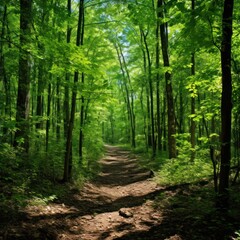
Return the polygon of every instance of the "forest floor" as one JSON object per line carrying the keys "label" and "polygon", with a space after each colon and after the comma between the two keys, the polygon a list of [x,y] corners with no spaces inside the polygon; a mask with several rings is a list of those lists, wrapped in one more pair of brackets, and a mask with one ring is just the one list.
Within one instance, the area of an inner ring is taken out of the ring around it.
{"label": "forest floor", "polygon": [[[115,239],[148,240],[185,240],[232,239],[230,236],[235,228],[234,223],[228,222],[223,223],[219,217],[211,211],[211,206],[206,202],[208,198],[206,190],[202,196],[198,194],[199,190],[204,188],[207,183],[203,182],[195,185],[184,184],[175,186],[159,186],[154,179],[151,171],[139,166],[136,157],[128,151],[123,150],[117,147],[110,146],[106,146],[107,150],[105,157],[100,161],[101,167],[101,171],[95,179],[84,184],[83,188],[78,190],[76,189],[69,190],[63,197],[45,205],[38,205],[28,206],[24,208],[19,212],[19,216],[5,224],[1,225],[0,236],[0,240],[11,239],[41,239],[45,240],[49,239],[80,240],[111,240]],[[229,235],[225,239],[223,236],[227,231]]]}

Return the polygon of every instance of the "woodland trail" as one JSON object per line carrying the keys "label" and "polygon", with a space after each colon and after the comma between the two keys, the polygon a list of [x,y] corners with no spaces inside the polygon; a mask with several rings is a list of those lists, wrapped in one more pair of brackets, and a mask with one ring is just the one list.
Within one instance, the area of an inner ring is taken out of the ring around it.
{"label": "woodland trail", "polygon": [[[100,161],[101,171],[95,179],[89,182],[85,183],[82,189],[73,189],[65,194],[62,198],[58,199],[53,202],[46,205],[41,205],[29,206],[21,210],[21,216],[14,220],[3,229],[0,229],[0,240],[38,240],[126,240],[191,240],[195,239],[202,240],[215,240],[224,239],[221,231],[223,227],[222,223],[216,224],[217,220],[201,213],[203,204],[201,196],[196,195],[198,200],[192,203],[189,197],[195,195],[202,186],[191,186],[187,184],[166,187],[158,186],[153,179],[149,170],[139,167],[137,158],[128,151],[123,150],[117,147],[110,146],[106,146],[106,156]],[[170,205],[168,198],[176,199]]]}
{"label": "woodland trail", "polygon": [[[94,181],[86,183],[81,191],[74,191],[63,199],[59,200],[46,206],[29,206],[24,211],[24,217],[13,226],[6,230],[4,239],[62,239],[99,240],[104,239],[108,240],[115,239],[167,239],[165,234],[161,237],[158,230],[155,237],[154,232],[162,222],[163,217],[163,213],[154,208],[152,199],[162,190],[151,178],[151,174],[149,170],[138,167],[136,158],[130,155],[130,152],[111,146],[106,146],[107,151],[105,157],[100,161],[102,168],[101,172]],[[173,237],[172,239],[181,239]]]}

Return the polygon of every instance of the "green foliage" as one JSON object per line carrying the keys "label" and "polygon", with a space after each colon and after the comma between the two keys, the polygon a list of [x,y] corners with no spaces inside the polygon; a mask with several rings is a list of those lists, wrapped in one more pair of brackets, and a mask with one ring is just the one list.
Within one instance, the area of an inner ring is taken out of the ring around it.
{"label": "green foliage", "polygon": [[32,197],[32,198],[28,200],[28,205],[34,205],[32,206],[42,205],[46,205],[50,202],[54,201],[57,197],[56,195],[52,195],[45,197],[40,194],[36,194],[38,195]]}
{"label": "green foliage", "polygon": [[[11,212],[17,209],[25,206],[31,202],[40,203],[51,201],[55,199],[58,194],[57,188],[54,184],[49,181],[42,178],[41,179],[42,175],[37,172],[37,168],[33,166],[37,162],[28,163],[22,162],[23,160],[19,158],[19,153],[8,144],[1,145],[0,158],[1,159],[0,166],[0,192],[1,190],[0,199],[0,212],[7,215]],[[33,201],[29,199],[35,199]]]}
{"label": "green foliage", "polygon": [[17,151],[9,144],[6,143],[0,144],[0,174],[2,178],[5,174],[7,175],[12,173],[13,169],[17,169],[19,165],[20,161],[16,156]]}
{"label": "green foliage", "polygon": [[162,161],[161,166],[157,175],[158,180],[160,183],[169,185],[172,184],[184,183],[195,182],[204,178],[209,178],[212,173],[212,167],[211,162],[209,158],[209,149],[197,149],[199,148],[194,149],[196,157],[194,161],[190,161],[190,157],[192,149],[191,150],[191,145],[188,139],[190,134],[180,134],[176,135],[176,139],[178,147],[178,157],[175,159],[165,159]]}
{"label": "green foliage", "polygon": [[63,139],[57,141],[53,132],[50,132],[49,137],[48,149],[47,153],[45,144],[46,138],[46,131],[39,130],[36,134],[31,136],[32,141],[33,145],[29,154],[30,161],[29,163],[31,170],[31,178],[33,181],[40,178],[47,179],[51,181],[60,180],[62,176],[63,170],[63,161],[65,148],[63,147],[64,143]]}
{"label": "green foliage", "polygon": [[160,183],[169,185],[170,184],[184,183],[193,182],[210,176],[212,172],[212,168],[211,164],[206,162],[206,160],[197,159],[196,158],[194,162],[190,162],[188,156],[183,157],[182,155],[180,158],[168,160],[164,163],[159,172],[157,177]]}

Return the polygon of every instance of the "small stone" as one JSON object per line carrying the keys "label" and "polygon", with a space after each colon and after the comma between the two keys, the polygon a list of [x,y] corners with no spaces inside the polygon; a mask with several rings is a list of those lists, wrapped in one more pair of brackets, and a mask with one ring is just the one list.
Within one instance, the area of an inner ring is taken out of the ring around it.
{"label": "small stone", "polygon": [[128,218],[133,217],[133,213],[127,209],[125,208],[123,208],[119,210],[119,215],[123,217]]}
{"label": "small stone", "polygon": [[83,219],[90,220],[94,219],[93,218],[93,216],[89,215],[87,215],[83,217]]}

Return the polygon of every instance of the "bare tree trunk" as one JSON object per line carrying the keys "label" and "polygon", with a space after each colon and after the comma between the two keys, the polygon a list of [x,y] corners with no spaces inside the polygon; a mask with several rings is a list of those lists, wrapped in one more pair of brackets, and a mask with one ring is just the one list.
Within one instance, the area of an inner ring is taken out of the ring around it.
{"label": "bare tree trunk", "polygon": [[[195,157],[195,147],[196,143],[195,139],[196,125],[194,118],[195,117],[191,117],[190,131],[190,135],[191,151],[191,157],[190,161],[194,161]],[[191,102],[191,115],[194,116],[195,114],[195,97],[193,92],[192,91]],[[195,74],[195,55],[196,54],[192,53],[191,61],[192,65],[191,70],[191,75],[194,76]],[[195,87],[195,86],[196,85],[192,86]]]}
{"label": "bare tree trunk", "polygon": [[[168,144],[169,158],[176,158],[177,154],[176,147],[176,140],[175,138],[176,130],[175,113],[174,102],[172,85],[171,74],[169,70],[167,70],[165,74],[166,87],[167,103],[168,123]],[[170,66],[168,53],[168,32],[167,23],[162,22],[160,26],[161,41],[162,47],[162,53],[163,57],[164,67],[168,67]],[[163,9],[160,11],[160,15],[163,20],[164,16],[164,4],[163,0],[158,0],[159,2],[158,6]]]}
{"label": "bare tree trunk", "polygon": [[[148,148],[152,146],[151,141],[151,126],[150,121],[151,123],[150,116],[150,110],[149,93],[149,88],[147,84],[143,83],[143,88],[145,84],[146,86],[146,100],[147,110],[146,112],[145,125],[144,127],[146,134],[145,133],[146,148],[148,152]],[[145,50],[143,46],[144,46],[144,42],[143,37],[144,39],[143,33],[140,27],[140,32],[142,48],[143,60],[143,67],[145,76],[147,76],[147,67],[146,54]]]}
{"label": "bare tree trunk", "polygon": [[30,84],[30,55],[26,48],[24,47],[30,43],[31,23],[32,1],[26,0],[20,0],[20,47],[21,45],[19,56],[19,69],[18,90],[16,112],[16,130],[14,142],[15,147],[19,146],[23,148],[27,154],[29,150],[29,114]]}
{"label": "bare tree trunk", "polygon": [[[52,91],[51,83],[49,83],[48,86],[48,92],[47,107],[47,114],[46,129],[46,147],[45,145],[46,149],[45,149],[47,153],[48,151],[49,143],[49,139],[50,123],[50,119],[51,107]],[[52,78],[51,74],[50,73],[50,78]]]}
{"label": "bare tree trunk", "polygon": [[130,125],[130,130],[129,128],[131,135],[130,133],[131,139],[131,145],[134,149],[136,147],[135,136],[135,123],[134,104],[133,93],[132,91],[130,75],[129,74],[123,53],[120,45],[115,44],[115,46],[117,53],[119,62],[123,77],[123,84],[125,89],[126,97],[125,99],[127,107],[128,116]]}
{"label": "bare tree trunk", "polygon": [[57,118],[56,123],[57,124],[56,127],[56,137],[57,141],[60,141],[61,131],[61,109],[60,105],[61,107],[60,100],[60,81],[59,77],[57,78],[56,95],[57,100],[56,105],[56,114]]}
{"label": "bare tree trunk", "polygon": [[[83,132],[84,122],[85,116],[84,118],[85,112],[85,99],[83,95],[81,98],[81,102],[80,119],[80,125],[79,142],[79,156],[80,164],[82,164],[83,154],[83,146],[84,136]],[[82,84],[84,84],[84,73],[82,73]]]}
{"label": "bare tree trunk", "polygon": [[[43,120],[41,119],[43,115],[43,105],[44,97],[43,99],[44,87],[45,87],[43,81],[43,67],[44,61],[41,59],[39,59],[38,68],[38,82],[37,97],[37,101],[36,114],[39,119],[37,121],[36,125],[36,129],[42,129],[43,127]],[[40,44],[41,45],[39,42],[39,48],[40,52],[42,47],[41,48]]]}
{"label": "bare tree trunk", "polygon": [[[83,156],[83,150],[84,134],[83,130],[85,122],[85,114],[86,116],[85,109],[86,111],[85,104],[85,98],[83,94],[81,97],[81,102],[80,119],[80,125],[79,142],[79,159],[80,165],[82,164]],[[80,45],[83,45],[84,37],[84,9],[82,9],[83,14],[82,17],[81,35]],[[83,87],[84,85],[85,79],[85,75],[84,72],[82,72],[81,76],[81,80]],[[83,5],[82,6],[83,8]]]}
{"label": "bare tree trunk", "polygon": [[[11,118],[11,103],[10,84],[10,80],[6,73],[5,63],[5,59],[3,51],[4,50],[4,46],[5,30],[7,27],[7,5],[5,4],[3,9],[2,28],[2,29],[0,37],[0,81],[3,80],[4,87],[5,93],[5,106],[4,110],[5,118]],[[8,140],[7,139],[8,130],[7,126],[3,126],[3,140],[4,142]]]}
{"label": "bare tree trunk", "polygon": [[147,41],[147,37],[148,33],[143,33],[145,32],[141,29],[140,29],[142,34],[145,47],[146,51],[147,60],[148,66],[148,82],[149,86],[150,104],[150,111],[151,129],[151,139],[152,153],[152,157],[154,158],[156,154],[156,148],[155,133],[155,129],[154,112],[154,107],[153,90],[152,72],[152,65],[151,58]]}
{"label": "bare tree trunk", "polygon": [[131,144],[134,149],[136,147],[135,136],[135,128],[136,130],[135,123],[135,118],[134,105],[134,101],[132,85],[130,75],[128,69],[123,52],[121,48],[121,46],[119,46],[121,58],[122,58],[123,66],[125,70],[128,82],[128,83],[130,90],[128,94],[129,96],[129,108],[130,112],[131,134]]}
{"label": "bare tree trunk", "polygon": [[163,150],[166,151],[167,149],[167,133],[166,114],[167,110],[166,109],[167,105],[166,107],[167,103],[166,102],[166,97],[164,97],[163,102],[163,106],[162,117],[162,121],[163,137],[164,138],[163,145]]}
{"label": "bare tree trunk", "polygon": [[[72,94],[72,98],[71,113],[69,122],[68,126],[67,137],[66,148],[65,153],[64,168],[64,172],[63,181],[66,182],[70,180],[71,179],[72,161],[71,163],[72,143],[72,137],[74,124],[76,107],[77,89],[77,85],[76,87],[79,77],[79,72],[75,72],[74,77],[74,85]],[[83,16],[84,4],[84,0],[80,0],[79,9],[78,27],[77,32],[76,46],[80,46],[81,42],[81,36],[82,26]]]}
{"label": "bare tree trunk", "polygon": [[[67,84],[65,85],[64,92],[64,137],[67,138],[67,132],[69,121],[69,100],[70,102],[69,95],[69,87],[68,83],[70,82],[70,73],[66,73],[65,79]],[[67,31],[67,43],[70,43],[71,37],[71,30],[72,30],[68,22]],[[67,6],[68,16],[70,19],[71,13],[71,0],[67,0]]]}
{"label": "bare tree trunk", "polygon": [[221,164],[220,168],[219,189],[219,193],[218,206],[223,210],[228,209],[229,205],[229,194],[228,190],[229,184],[230,162],[231,158],[231,133],[232,95],[232,86],[231,63],[231,53],[232,31],[232,24],[233,10],[234,0],[224,0],[224,8],[222,18],[222,33],[221,56],[222,80],[222,88],[221,111]]}
{"label": "bare tree trunk", "polygon": [[161,132],[162,134],[161,127],[161,121],[160,100],[160,75],[159,71],[160,63],[160,31],[159,33],[160,27],[160,13],[158,10],[160,8],[159,4],[160,4],[159,0],[157,3],[157,15],[156,34],[156,69],[157,73],[156,76],[156,96],[157,114],[157,118],[156,116],[157,124],[156,123],[157,131],[157,147],[158,151],[162,150],[162,139]]}
{"label": "bare tree trunk", "polygon": [[[191,156],[190,161],[194,161],[195,157],[195,147],[196,143],[195,140],[196,124],[193,116],[195,115],[195,102],[194,89],[193,89],[191,95],[192,93],[191,100],[191,112],[192,118],[191,116],[190,133],[191,153]],[[196,53],[192,52],[191,57],[191,76],[195,76],[195,54]],[[194,22],[195,21],[194,16],[195,4],[195,0],[191,0],[192,18],[192,22]],[[193,84],[193,88],[194,88],[195,88],[195,84]]]}

